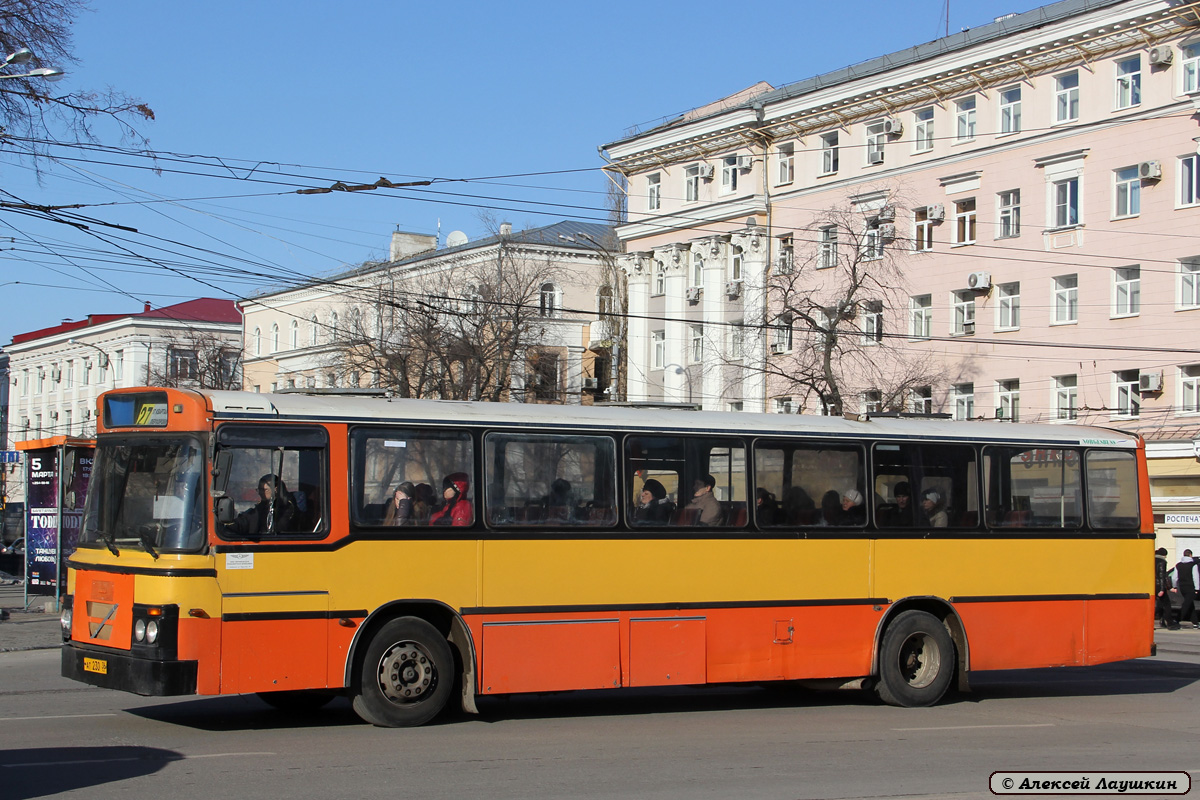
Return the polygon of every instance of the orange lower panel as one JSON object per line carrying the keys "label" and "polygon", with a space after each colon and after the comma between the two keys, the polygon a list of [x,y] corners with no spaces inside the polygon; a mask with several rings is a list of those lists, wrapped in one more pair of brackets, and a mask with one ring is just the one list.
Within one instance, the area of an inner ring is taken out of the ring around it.
{"label": "orange lower panel", "polygon": [[1152,610],[1147,599],[1127,600],[1058,600],[1015,602],[962,603],[956,607],[964,623],[970,647],[970,669],[975,670],[1013,669],[1097,664],[1149,655],[1152,642]]}
{"label": "orange lower panel", "polygon": [[480,690],[483,694],[607,688],[621,687],[619,625],[616,619],[585,619],[578,618],[509,622],[487,621],[482,627]]}
{"label": "orange lower panel", "polygon": [[196,661],[198,665],[197,678],[197,695],[213,695],[221,693],[220,655],[221,637],[221,620],[185,617],[179,621],[179,636],[178,659],[186,661]]}
{"label": "orange lower panel", "polygon": [[221,693],[242,693],[326,687],[328,683],[327,626],[330,622],[325,619],[301,619],[297,620],[225,621],[223,625]]}

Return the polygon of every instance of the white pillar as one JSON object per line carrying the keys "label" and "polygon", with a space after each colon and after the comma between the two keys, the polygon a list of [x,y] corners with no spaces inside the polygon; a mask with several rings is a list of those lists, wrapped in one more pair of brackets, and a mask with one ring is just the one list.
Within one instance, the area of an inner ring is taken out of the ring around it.
{"label": "white pillar", "polygon": [[653,355],[650,349],[649,323],[646,318],[652,281],[653,257],[651,253],[633,253],[621,257],[620,266],[626,277],[628,300],[627,335],[626,352],[620,355],[625,360],[626,380],[626,399],[634,402],[648,400],[648,375]]}
{"label": "white pillar", "polygon": [[770,268],[765,230],[756,225],[735,233],[731,238],[731,245],[742,246],[743,299],[745,332],[742,352],[747,369],[743,372],[742,389],[743,409],[748,412],[766,412],[767,379],[765,360],[767,356],[765,325],[769,320],[769,298],[767,290]]}

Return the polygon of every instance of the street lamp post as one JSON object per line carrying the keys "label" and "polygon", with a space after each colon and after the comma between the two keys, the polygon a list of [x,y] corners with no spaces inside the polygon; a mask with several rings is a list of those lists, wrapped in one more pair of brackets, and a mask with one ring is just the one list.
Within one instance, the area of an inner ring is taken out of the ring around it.
{"label": "street lamp post", "polygon": [[[40,78],[52,82],[60,80],[66,75],[63,69],[55,67],[41,67],[32,69],[27,72],[18,74],[0,73],[0,79],[31,78]],[[35,56],[30,49],[23,47],[6,56],[0,68],[7,67],[13,64],[22,64],[30,62]]]}

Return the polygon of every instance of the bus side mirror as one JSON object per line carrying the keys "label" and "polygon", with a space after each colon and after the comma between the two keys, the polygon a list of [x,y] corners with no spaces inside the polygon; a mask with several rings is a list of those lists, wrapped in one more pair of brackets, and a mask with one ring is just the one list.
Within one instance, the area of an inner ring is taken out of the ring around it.
{"label": "bus side mirror", "polygon": [[222,524],[231,524],[236,518],[234,503],[231,497],[217,497],[215,511],[218,522]]}

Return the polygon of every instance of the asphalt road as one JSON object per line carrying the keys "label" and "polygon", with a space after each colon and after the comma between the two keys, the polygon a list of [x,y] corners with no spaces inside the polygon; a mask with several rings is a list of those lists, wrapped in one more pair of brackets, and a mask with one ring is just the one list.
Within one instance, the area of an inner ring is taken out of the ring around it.
{"label": "asphalt road", "polygon": [[52,796],[100,798],[444,798],[944,798],[989,797],[987,778],[994,770],[1190,770],[1200,779],[1200,631],[1174,637],[1181,645],[1150,659],[1089,668],[978,674],[972,692],[930,709],[899,709],[880,705],[859,692],[819,693],[783,686],[580,693],[483,700],[480,717],[456,716],[419,729],[389,730],[362,724],[343,699],[312,715],[296,717],[276,712],[252,696],[213,698],[146,698],[74,684],[59,677],[56,650],[0,653],[0,799]]}

